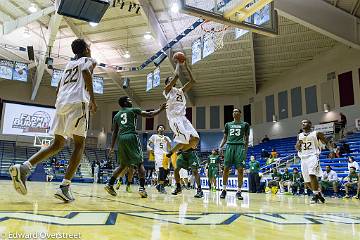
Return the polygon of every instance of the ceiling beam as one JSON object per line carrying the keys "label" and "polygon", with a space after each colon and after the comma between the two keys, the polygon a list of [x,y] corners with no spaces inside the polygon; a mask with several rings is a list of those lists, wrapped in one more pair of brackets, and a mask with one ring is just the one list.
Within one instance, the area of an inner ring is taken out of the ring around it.
{"label": "ceiling beam", "polygon": [[[145,17],[146,17],[152,31],[155,35],[157,40],[160,47],[163,47],[168,44],[168,40],[158,20],[154,10],[149,1],[150,0],[139,0],[140,5],[142,6],[141,10],[141,14]],[[195,105],[195,100],[194,95],[192,90],[189,90],[186,94],[188,98],[191,105]],[[180,71],[179,78],[183,86],[184,85],[188,82],[188,80],[183,71]],[[168,62],[169,60],[172,66],[174,70],[175,69],[176,65],[172,58],[172,52],[170,49],[168,52],[167,50]],[[183,51],[185,50],[181,49],[179,50]]]}
{"label": "ceiling beam", "polygon": [[44,74],[44,72],[47,67],[45,63],[45,60],[47,56],[51,53],[51,50],[56,39],[56,36],[59,30],[59,28],[61,21],[63,17],[56,13],[51,16],[48,28],[46,34],[46,40],[43,45],[42,49],[45,53],[45,55],[40,55],[36,72],[32,84],[32,89],[31,100],[35,100],[41,82]]}
{"label": "ceiling beam", "polygon": [[351,10],[351,14],[353,15],[357,15],[356,14],[360,6],[360,0],[356,0],[353,5]]}
{"label": "ceiling beam", "polygon": [[[131,97],[133,101],[133,102],[136,106],[140,106],[140,100],[130,88],[123,89],[122,85],[122,81],[120,76],[121,75],[110,70],[106,68],[104,70],[106,74],[118,88],[122,90],[123,93]],[[64,17],[65,21],[76,36],[78,38],[83,38],[88,44],[92,43],[90,39],[86,36],[84,36],[82,32],[78,29],[71,19]],[[102,50],[94,44],[95,45],[91,45],[91,48],[96,51],[93,51],[97,54],[103,59],[100,60],[104,60],[104,63],[110,63],[107,59],[105,55],[103,55]]]}
{"label": "ceiling beam", "polygon": [[255,52],[256,51],[254,47],[254,37],[255,37],[254,33],[250,32],[250,39],[251,57],[251,63],[253,72],[252,76],[253,80],[254,94],[257,94],[257,86],[256,69]]}
{"label": "ceiling beam", "polygon": [[15,30],[21,27],[25,26],[30,23],[36,21],[42,17],[54,12],[55,11],[55,7],[54,6],[50,6],[50,7],[44,9],[40,11],[38,11],[32,14],[18,18],[14,20],[7,21],[3,23],[3,30],[2,34],[6,35]]}
{"label": "ceiling beam", "polygon": [[334,7],[321,0],[275,0],[275,7],[278,11],[280,15],[305,26],[313,30],[333,39],[353,48],[360,49],[360,30],[359,19],[340,9]]}

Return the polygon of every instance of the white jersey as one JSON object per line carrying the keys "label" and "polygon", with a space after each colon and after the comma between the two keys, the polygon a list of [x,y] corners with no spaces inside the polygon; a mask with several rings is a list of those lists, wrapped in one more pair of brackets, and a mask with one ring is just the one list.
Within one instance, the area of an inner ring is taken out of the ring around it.
{"label": "white jersey", "polygon": [[319,141],[317,137],[317,132],[315,131],[313,131],[309,133],[300,133],[298,136],[298,140],[300,140],[303,142],[301,146],[301,151],[298,152],[298,155],[300,158],[305,157],[317,155],[319,155],[321,151],[321,147]]}
{"label": "white jersey", "polygon": [[167,118],[169,119],[180,116],[185,116],[186,114],[186,99],[183,90],[178,88],[173,87],[167,95],[164,90],[163,94],[167,101],[167,108],[166,110],[167,114]]}
{"label": "white jersey", "polygon": [[58,108],[67,104],[80,103],[80,102],[89,103],[90,101],[90,97],[89,93],[86,89],[86,87],[82,72],[84,70],[91,70],[94,64],[96,63],[94,59],[85,57],[83,57],[76,60],[69,62],[66,67],[64,71],[61,79],[59,83],[59,89],[56,102],[55,107]]}
{"label": "white jersey", "polygon": [[165,153],[167,153],[168,147],[168,142],[170,143],[171,141],[169,137],[162,135],[155,134],[150,137],[149,141],[153,143],[154,145],[153,150],[154,148],[154,155],[156,156],[161,155],[161,156]]}

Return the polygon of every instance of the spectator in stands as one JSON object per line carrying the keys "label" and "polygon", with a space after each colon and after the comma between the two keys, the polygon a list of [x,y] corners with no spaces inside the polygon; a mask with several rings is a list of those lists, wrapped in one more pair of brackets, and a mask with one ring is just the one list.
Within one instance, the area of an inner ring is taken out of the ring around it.
{"label": "spectator in stands", "polygon": [[285,168],[285,171],[282,175],[281,181],[279,183],[280,188],[280,192],[283,193],[284,191],[284,187],[287,187],[288,191],[288,193],[290,193],[290,189],[292,185],[292,178],[293,178],[291,173],[289,172],[288,168]]}
{"label": "spectator in stands", "polygon": [[323,173],[320,184],[321,186],[322,192],[324,192],[331,187],[333,187],[334,193],[334,195],[332,196],[337,197],[338,195],[338,177],[336,172],[332,170],[331,166],[329,165],[326,166],[326,171],[324,172]]}
{"label": "spectator in stands", "polygon": [[294,168],[293,170],[292,181],[292,191],[294,195],[299,195],[300,193],[301,188],[303,184],[303,179],[301,174],[299,173],[298,168]]}
{"label": "spectator in stands", "polygon": [[261,154],[261,158],[265,160],[267,160],[270,156],[270,154],[264,149],[262,149]]}
{"label": "spectator in stands", "polygon": [[350,154],[351,152],[349,144],[345,143],[344,142],[340,148],[340,153],[343,154]]}
{"label": "spectator in stands", "polygon": [[350,172],[350,168],[353,167],[354,167],[357,173],[359,170],[359,165],[352,156],[349,156],[348,159],[348,169]]}
{"label": "spectator in stands", "polygon": [[279,154],[277,152],[275,148],[273,148],[270,155],[272,156],[270,157],[274,159],[277,158]]}
{"label": "spectator in stands", "polygon": [[279,173],[278,172],[276,168],[273,168],[272,173],[272,179],[268,181],[268,186],[266,190],[266,192],[269,192],[270,188],[273,194],[276,194],[278,190],[279,186],[279,182],[281,181],[282,177],[283,176]]}
{"label": "spectator in stands", "polygon": [[344,183],[345,191],[346,193],[345,198],[350,198],[349,194],[349,190],[355,188],[357,188],[359,179],[358,173],[357,175],[355,167],[352,167],[351,166],[349,175],[343,180],[347,181]]}
{"label": "spectator in stands", "polygon": [[345,115],[342,113],[340,113],[340,120],[338,121],[341,125],[340,136],[342,139],[344,136],[344,131],[346,127],[347,123],[347,119]]}
{"label": "spectator in stands", "polygon": [[249,189],[251,193],[260,192],[260,179],[259,175],[260,167],[260,163],[257,161],[256,160],[254,156],[252,156],[250,157],[249,168]]}
{"label": "spectator in stands", "polygon": [[262,143],[265,143],[271,140],[269,138],[266,134],[262,140]]}
{"label": "spectator in stands", "polygon": [[340,146],[339,146],[335,149],[334,150],[336,159],[337,158],[343,157],[342,156],[340,149]]}

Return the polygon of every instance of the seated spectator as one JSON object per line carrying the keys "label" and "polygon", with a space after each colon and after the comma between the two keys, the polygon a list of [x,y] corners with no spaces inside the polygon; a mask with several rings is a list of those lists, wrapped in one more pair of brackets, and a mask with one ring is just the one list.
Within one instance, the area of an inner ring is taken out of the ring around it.
{"label": "seated spectator", "polygon": [[292,180],[292,191],[294,195],[298,195],[300,194],[300,190],[303,184],[303,180],[302,176],[299,172],[297,168],[295,168],[293,169]]}
{"label": "seated spectator", "polygon": [[284,187],[287,187],[288,191],[288,193],[292,192],[290,190],[292,183],[292,177],[293,179],[292,175],[288,170],[288,168],[285,168],[285,172],[282,175],[281,181],[279,182],[280,188],[280,192],[284,192]]}
{"label": "seated spectator", "polygon": [[264,149],[262,149],[261,153],[261,157],[262,159],[266,159],[270,157],[270,154]]}
{"label": "seated spectator", "polygon": [[357,188],[358,184],[359,178],[358,174],[356,172],[355,167],[352,167],[351,166],[349,175],[343,179],[346,181],[344,185],[346,194],[345,197],[346,198],[350,198],[349,194],[349,190],[355,188]]}
{"label": "seated spectator", "polygon": [[328,159],[334,159],[336,157],[336,153],[334,151],[330,151],[330,153],[328,155]]}
{"label": "seated spectator", "polygon": [[342,157],[341,150],[340,152],[340,147],[339,146],[334,150],[336,158],[338,158]]}
{"label": "seated spectator", "polygon": [[359,170],[359,165],[355,160],[353,157],[349,156],[348,159],[348,169],[350,172],[350,168],[353,167],[354,167],[357,173]]}
{"label": "seated spectator", "polygon": [[278,172],[276,168],[273,168],[272,173],[272,180],[269,180],[267,190],[266,188],[266,192],[269,192],[270,188],[273,194],[276,194],[278,190],[279,186],[279,182],[281,181],[282,177],[283,176],[279,173]]}
{"label": "seated spectator", "polygon": [[337,197],[338,195],[338,177],[336,172],[332,170],[331,166],[327,165],[326,168],[326,170],[323,174],[321,178],[321,182],[320,183],[322,191],[325,192],[329,187],[333,187],[334,191],[334,197]]}
{"label": "seated spectator", "polygon": [[270,141],[269,137],[266,135],[265,135],[261,142],[264,143],[268,142],[269,141]]}
{"label": "seated spectator", "polygon": [[343,144],[340,148],[340,153],[343,154],[350,154],[351,152],[349,144],[345,143],[343,143]]}
{"label": "seated spectator", "polygon": [[270,155],[272,159],[273,158],[274,159],[278,157],[278,154],[275,148],[273,148]]}

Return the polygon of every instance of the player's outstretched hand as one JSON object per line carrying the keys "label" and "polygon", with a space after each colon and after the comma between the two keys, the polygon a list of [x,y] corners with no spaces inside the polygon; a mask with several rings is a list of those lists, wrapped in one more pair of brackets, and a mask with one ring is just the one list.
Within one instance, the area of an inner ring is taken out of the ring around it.
{"label": "player's outstretched hand", "polygon": [[167,104],[166,103],[162,103],[160,106],[160,110],[162,111],[166,109],[167,108]]}
{"label": "player's outstretched hand", "polygon": [[91,101],[89,105],[89,110],[90,108],[91,113],[96,113],[97,109],[97,106],[95,102]]}

